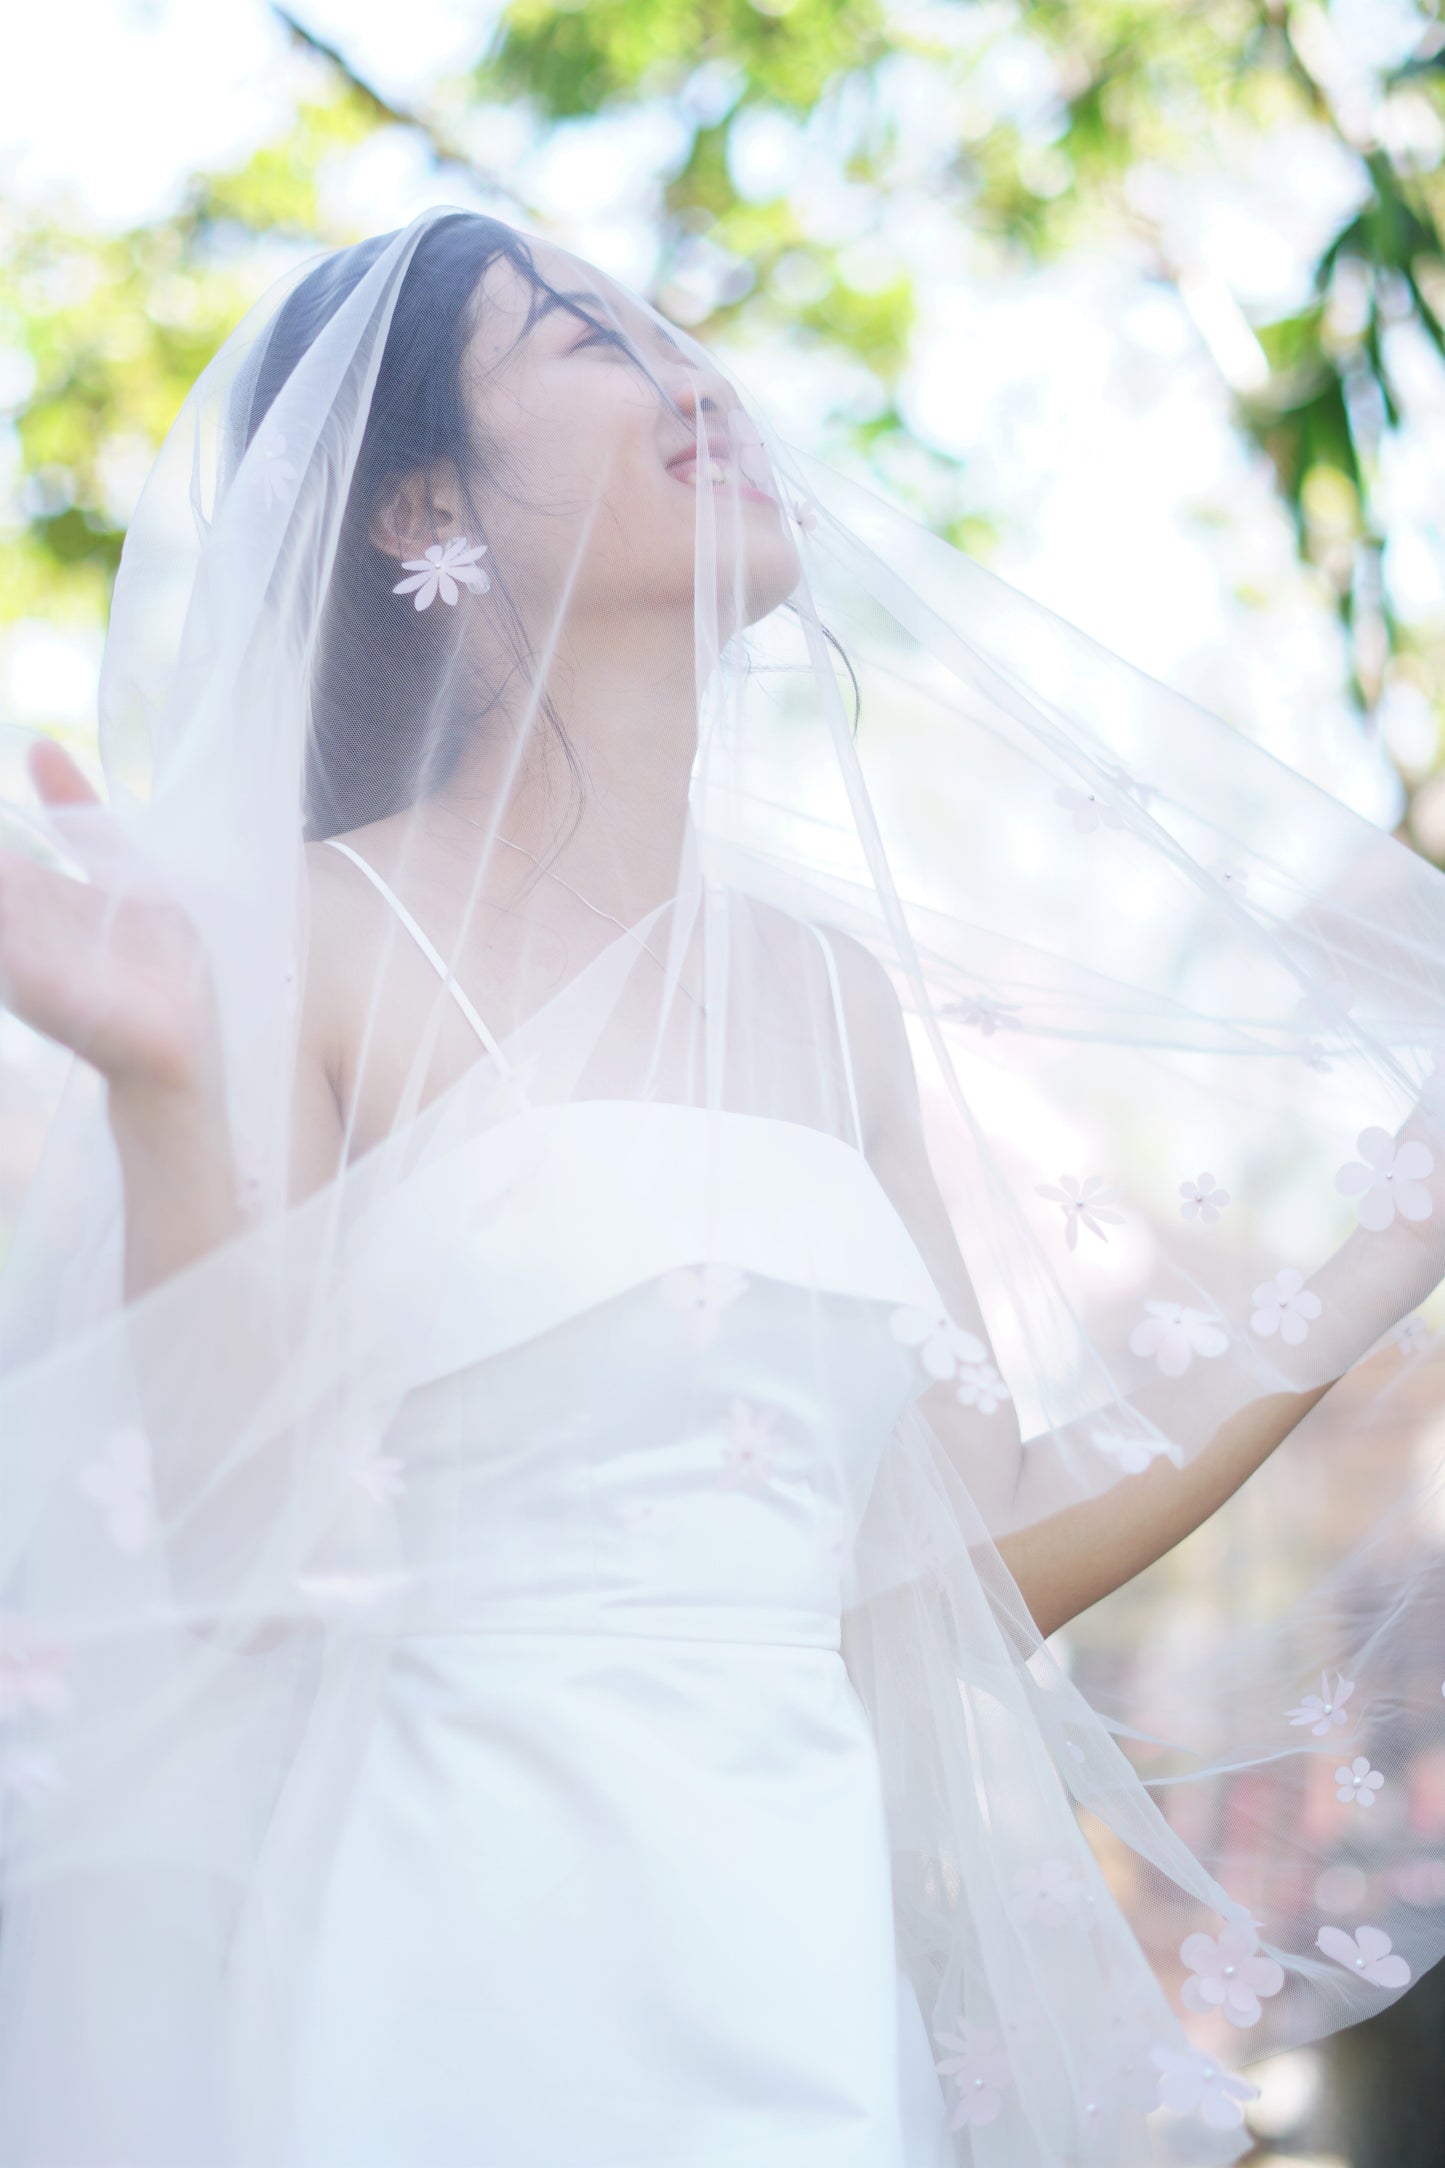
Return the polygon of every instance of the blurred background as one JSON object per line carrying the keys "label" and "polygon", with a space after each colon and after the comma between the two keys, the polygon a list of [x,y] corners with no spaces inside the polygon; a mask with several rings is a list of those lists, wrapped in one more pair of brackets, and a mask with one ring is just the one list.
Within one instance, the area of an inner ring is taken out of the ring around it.
{"label": "blurred background", "polygon": [[[1441,865],[1445,847],[1445,19],[1401,0],[762,0],[406,0],[71,0],[8,15],[0,87],[0,719],[52,730],[94,769],[94,695],[111,578],[148,460],[194,376],[258,291],[291,263],[444,202],[494,212],[578,249],[712,344],[796,441],[823,453],[1155,676],[1187,692]],[[1367,2026],[1255,2066],[1254,2161],[1387,2168],[1445,2163],[1445,1966]],[[31,1160],[35,1138],[0,1138],[0,1197]],[[1218,1533],[1204,1529],[1168,1570],[1208,1575]],[[0,1016],[0,1059],[24,1061],[17,1026]],[[1426,1820],[1445,1824],[1445,1771]]]}

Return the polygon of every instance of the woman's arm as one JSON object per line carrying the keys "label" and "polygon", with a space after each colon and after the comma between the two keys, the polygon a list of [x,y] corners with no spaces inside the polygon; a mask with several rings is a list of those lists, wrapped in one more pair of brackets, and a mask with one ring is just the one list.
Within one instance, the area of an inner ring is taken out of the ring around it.
{"label": "woman's arm", "polygon": [[[218,1014],[207,961],[198,932],[177,905],[135,883],[75,880],[14,853],[0,852],[0,998],[31,1027],[74,1051],[98,1070],[106,1082],[108,1117],[120,1160],[124,1197],[124,1294],[131,1302],[245,1229],[227,1109]],[[342,1125],[327,1069],[326,1020],[314,999],[303,1014],[293,1099],[292,1161],[303,1192],[334,1172],[340,1157]],[[43,801],[56,807],[84,807],[114,864],[141,872],[84,776],[59,746],[44,741],[31,753],[31,774]]]}
{"label": "woman's arm", "polygon": [[[1274,1391],[1234,1407],[1239,1382],[1227,1363],[1210,1362],[1188,1386],[1191,1426],[1208,1440],[1182,1467],[1163,1453],[1144,1470],[1118,1479],[1100,1494],[1050,1511],[1061,1489],[1063,1456],[1097,1424],[1096,1416],[1025,1445],[1007,1403],[990,1416],[986,1457],[972,1435],[959,1456],[961,1474],[990,1528],[1005,1529],[994,1541],[1042,1635],[1047,1636],[1165,1555],[1230,1499],[1362,1353],[1425,1298],[1445,1275],[1445,1216],[1436,1168],[1437,1214],[1425,1223],[1397,1219],[1387,1231],[1356,1230],[1307,1283],[1321,1297],[1321,1314],[1351,1320],[1351,1347],[1328,1378],[1299,1391]],[[859,945],[834,936],[848,1002],[870,1162],[918,1242],[954,1322],[988,1339],[972,1285],[928,1158],[912,1060],[901,1010],[881,966]],[[1160,1379],[1142,1384],[1126,1401],[1167,1436],[1180,1406],[1178,1381]],[[939,1385],[923,1403],[945,1446],[958,1405],[948,1385]],[[1398,1132],[1401,1140],[1426,1134],[1418,1109]]]}
{"label": "woman's arm", "polygon": [[[1443,1276],[1437,1170],[1437,1215],[1424,1223],[1397,1219],[1382,1232],[1356,1229],[1306,1284],[1320,1297],[1322,1318],[1348,1317],[1354,1354],[1342,1353],[1332,1376],[1306,1390],[1272,1392],[1222,1414],[1232,1375],[1227,1363],[1206,1365],[1193,1391],[1192,1426],[1210,1425],[1209,1400],[1219,1402],[1207,1443],[1181,1466],[1163,1455],[1102,1494],[1049,1514],[1030,1504],[1049,1496],[1049,1464],[1058,1458],[1047,1439],[1025,1448],[1011,1517],[1019,1524],[996,1543],[1042,1632],[1048,1634],[1158,1560],[1221,1507],[1282,1443],[1362,1353],[1428,1296]],[[1157,1381],[1138,1387],[1126,1400],[1167,1434],[1171,1393],[1177,1409],[1178,1381]],[[1418,1115],[1412,1115],[1399,1133],[1401,1140],[1422,1134]]]}

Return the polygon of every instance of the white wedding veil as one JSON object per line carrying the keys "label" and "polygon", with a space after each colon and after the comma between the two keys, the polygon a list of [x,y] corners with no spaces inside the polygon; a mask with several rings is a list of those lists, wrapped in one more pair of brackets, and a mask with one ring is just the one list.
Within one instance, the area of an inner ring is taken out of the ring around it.
{"label": "white wedding veil", "polygon": [[[17,2168],[281,2168],[300,2159],[286,2095],[288,2018],[307,1950],[307,1903],[267,1904],[276,1856],[324,1861],[396,1638],[482,1616],[526,1617],[561,1560],[578,1617],[606,1633],[624,1607],[604,1502],[580,1481],[504,1521],[469,1507],[484,1472],[524,1483],[539,1409],[635,1418],[644,1507],[649,1363],[687,1347],[702,1391],[723,1332],[756,1370],[728,1450],[779,1450],[770,1512],[805,1521],[879,1754],[900,1954],[939,2056],[992,2035],[998,2113],[951,2112],[951,2159],[983,2168],[1229,2161],[1244,2152],[1242,2064],[1369,2016],[1445,1953],[1445,1594],[1434,1292],[1445,1268],[1445,877],[1396,841],[778,435],[706,351],[601,272],[494,220],[442,210],[287,273],[199,377],[157,459],[124,544],[101,680],[105,806],[5,786],[1,1110],[16,1208],[0,1275],[0,2157]],[[833,1403],[877,1395],[876,1455],[796,1475],[775,1334]],[[784,1603],[767,1532],[740,1546],[699,1490],[687,1541],[761,1617]],[[459,1379],[496,1413],[482,1439],[454,1421]],[[857,1319],[853,1369],[821,1319]],[[201,1077],[217,1127],[191,1142]]]}

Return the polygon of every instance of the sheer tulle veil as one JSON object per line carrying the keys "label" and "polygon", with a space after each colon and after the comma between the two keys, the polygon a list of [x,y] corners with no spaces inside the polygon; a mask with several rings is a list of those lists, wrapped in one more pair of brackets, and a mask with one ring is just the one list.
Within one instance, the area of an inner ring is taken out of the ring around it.
{"label": "sheer tulle veil", "polygon": [[[546,1561],[485,1544],[453,1505],[466,1438],[431,1435],[425,1474],[409,1460],[410,1412],[463,1373],[544,1374],[557,1320],[655,1281],[652,1346],[707,1349],[750,1272],[728,1209],[736,1165],[765,1156],[776,1209],[765,1271],[789,1287],[798,1335],[861,1292],[806,1200],[823,1189],[872,1228],[904,1403],[867,1470],[843,1459],[789,1509],[811,1517],[886,1799],[898,1948],[936,2047],[956,2161],[985,2167],[1232,2160],[1245,2151],[1243,2064],[1370,2016],[1445,1952],[1438,1283],[1445,1270],[1445,877],[1182,695],[1156,684],[777,432],[705,349],[589,265],[483,217],[440,211],[292,270],[258,302],[193,387],[138,503],[118,575],[100,690],[106,805],[36,803],[6,768],[8,883],[70,881],[130,975],[185,928],[204,962],[234,1161],[223,1239],[147,1271],[99,1068],[14,1022],[0,1049],[17,1205],[0,1287],[0,2155],[27,2168],[272,2168],[291,2159],[284,2046],[309,1920],[272,1916],[258,1967],[255,1912],[305,1764],[315,1845],[344,1795],[395,1638],[498,1602]],[[1283,1409],[1300,1419],[1182,1550],[1151,1565],[1129,1542]],[[348,1047],[336,1165],[307,1156],[293,1086],[315,1037]],[[1050,1561],[1110,1554],[1124,1584],[1073,1616],[1049,1614]],[[605,1344],[575,1388],[578,1418],[645,1385]],[[382,873],[433,953],[427,956],[336,840]]]}

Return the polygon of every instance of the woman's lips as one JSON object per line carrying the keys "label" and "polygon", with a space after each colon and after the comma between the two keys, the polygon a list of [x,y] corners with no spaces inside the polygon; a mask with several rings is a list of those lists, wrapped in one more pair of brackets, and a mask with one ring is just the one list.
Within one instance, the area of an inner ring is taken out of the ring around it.
{"label": "woman's lips", "polygon": [[[714,490],[725,489],[742,497],[775,506],[777,501],[773,495],[738,475],[727,463],[714,457],[708,463],[711,485]],[[694,489],[697,485],[698,459],[696,454],[689,454],[670,463],[667,470],[674,478]]]}

